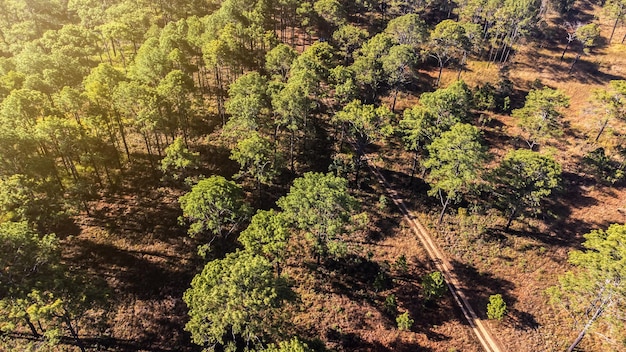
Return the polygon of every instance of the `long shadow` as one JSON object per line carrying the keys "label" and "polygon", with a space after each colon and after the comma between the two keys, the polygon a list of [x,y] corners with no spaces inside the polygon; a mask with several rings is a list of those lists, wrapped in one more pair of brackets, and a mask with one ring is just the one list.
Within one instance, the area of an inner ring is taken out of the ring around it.
{"label": "long shadow", "polygon": [[457,276],[465,282],[465,286],[463,290],[468,297],[477,315],[482,319],[487,319],[486,312],[486,308],[489,301],[489,297],[494,294],[501,294],[509,309],[518,328],[523,329],[534,329],[538,325],[534,316],[527,312],[520,311],[514,308],[517,298],[511,293],[515,286],[513,282],[500,278],[496,278],[492,274],[478,271],[475,267],[452,259],[451,263]]}
{"label": "long shadow", "polygon": [[180,261],[178,257],[166,258],[165,263],[152,262],[148,259],[152,254],[139,251],[127,251],[109,244],[97,243],[88,240],[74,239],[74,247],[73,262],[91,271],[94,275],[112,280],[114,291],[123,293],[144,300],[157,299],[168,296],[181,297],[192,278],[194,268],[186,268],[175,264]]}
{"label": "long shadow", "polygon": [[340,344],[341,348],[340,351],[357,351],[380,352],[393,352],[397,351],[406,352],[422,351],[426,352],[433,351],[432,349],[421,346],[414,342],[401,341],[400,339],[394,341],[388,348],[379,342],[366,341],[358,335],[354,333],[343,333],[331,328],[324,333],[327,340]]}

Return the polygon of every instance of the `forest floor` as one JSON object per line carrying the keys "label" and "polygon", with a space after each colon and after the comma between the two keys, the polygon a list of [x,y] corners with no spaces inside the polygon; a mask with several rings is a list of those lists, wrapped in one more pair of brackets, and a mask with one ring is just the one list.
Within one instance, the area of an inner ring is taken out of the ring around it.
{"label": "forest floor", "polygon": [[[479,215],[460,208],[450,210],[459,216],[447,216],[442,227],[432,233],[465,281],[474,307],[485,307],[491,294],[502,293],[509,308],[509,315],[501,322],[487,322],[508,351],[560,351],[577,333],[564,324],[569,319],[559,307],[547,305],[545,289],[557,283],[557,277],[570,268],[566,261],[568,251],[581,245],[581,235],[595,228],[605,228],[611,223],[626,221],[626,187],[600,185],[579,166],[583,155],[597,146],[592,141],[598,126],[586,113],[591,90],[603,87],[612,79],[626,79],[626,46],[617,44],[596,49],[575,65],[572,75],[567,73],[573,59],[573,51],[560,63],[563,41],[540,43],[516,54],[508,70],[518,95],[528,92],[537,78],[545,85],[564,90],[571,98],[571,104],[565,113],[566,131],[556,144],[550,146],[564,169],[564,187],[544,215],[515,222],[509,231],[503,231],[504,219],[494,211],[488,210]],[[330,349],[341,351],[479,351],[480,347],[449,293],[435,303],[425,303],[420,298],[421,278],[436,269],[393,204],[376,207],[383,192],[373,175],[364,175],[364,188],[354,191],[364,204],[369,204],[370,228],[350,237],[351,255],[341,263],[330,262],[320,266],[291,263],[284,271],[298,280],[294,290],[307,305],[290,311],[296,330],[313,342],[317,337]],[[104,280],[113,309],[103,317],[93,317],[108,324],[85,327],[86,331],[103,337],[86,340],[90,345],[121,351],[198,351],[183,328],[187,318],[182,296],[194,275],[201,270],[203,263],[194,252],[200,239],[190,239],[177,221],[180,211],[177,200],[184,190],[182,186],[163,185],[156,174],[149,171],[146,161],[146,169],[128,171],[119,190],[92,203],[91,215],[81,214],[73,235],[64,240],[66,261],[76,270],[84,270]],[[425,195],[426,185],[417,180],[413,188],[406,187],[411,160],[400,145],[384,145],[376,162],[425,224],[432,228],[440,209],[437,201]],[[512,118],[494,114],[484,130],[493,154],[502,156],[505,148],[524,147]],[[484,82],[484,76],[495,82],[498,78],[498,67],[482,62],[470,62],[462,76],[471,87]],[[213,147],[201,152],[208,162],[207,172],[233,173],[234,166],[223,149]],[[397,298],[399,312],[408,312],[416,321],[412,331],[398,331],[394,316],[383,309],[385,300],[392,294]],[[400,94],[397,111],[410,106],[417,100],[414,95]],[[456,78],[457,70],[444,70],[443,86]],[[232,240],[215,249],[215,256],[237,245]],[[265,196],[274,200],[287,190],[272,188]],[[407,259],[407,271],[400,270],[396,264],[401,255]],[[615,135],[608,131],[599,144],[608,146]],[[372,286],[379,273],[383,273],[382,285],[377,289]],[[606,38],[610,23],[601,18],[603,34]],[[583,346],[594,351],[594,339],[586,339]],[[434,77],[436,69],[419,71],[424,75]],[[626,30],[621,27],[614,37],[621,38]],[[478,315],[485,319],[485,311],[479,309]]]}

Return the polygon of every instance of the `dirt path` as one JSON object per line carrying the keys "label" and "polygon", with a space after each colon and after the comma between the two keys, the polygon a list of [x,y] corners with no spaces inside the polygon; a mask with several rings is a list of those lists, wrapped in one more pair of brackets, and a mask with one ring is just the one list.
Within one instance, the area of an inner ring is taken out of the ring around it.
{"label": "dirt path", "polygon": [[461,283],[456,274],[453,267],[434,242],[426,229],[412,213],[407,208],[402,198],[392,187],[376,166],[366,159],[369,169],[379,178],[379,182],[384,188],[401,211],[413,231],[418,237],[427,253],[438,269],[444,276],[450,292],[485,351],[490,352],[502,352],[506,351],[493,336],[492,332],[481,321],[470,304],[467,297],[461,288]]}

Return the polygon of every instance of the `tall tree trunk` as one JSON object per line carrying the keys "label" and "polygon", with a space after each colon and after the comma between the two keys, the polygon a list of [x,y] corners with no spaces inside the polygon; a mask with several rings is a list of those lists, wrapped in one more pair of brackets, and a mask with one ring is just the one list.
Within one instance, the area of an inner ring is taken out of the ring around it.
{"label": "tall tree trunk", "polygon": [[441,62],[440,61],[438,76],[435,86],[438,87],[439,87],[441,79],[443,67],[443,63]]}
{"label": "tall tree trunk", "polygon": [[609,118],[605,119],[601,127],[601,128],[598,133],[594,140],[594,143],[597,143],[601,135],[604,131],[609,122]]}
{"label": "tall tree trunk", "polygon": [[120,114],[116,111],[114,113],[120,134],[129,163],[131,160],[128,144],[127,143],[125,130],[122,123]]}
{"label": "tall tree trunk", "polygon": [[567,350],[567,352],[573,352],[574,350],[581,341],[585,335],[588,330],[595,321],[602,313],[604,309],[604,302],[598,308],[593,315],[582,329],[577,337]]}
{"label": "tall tree trunk", "polygon": [[608,43],[610,46],[613,37],[621,15],[620,16],[616,16],[616,19],[613,26],[611,34],[609,38]]}
{"label": "tall tree trunk", "polygon": [[445,202],[443,202],[443,196],[441,190],[439,190],[439,195],[441,200],[442,198],[442,202],[443,208],[440,214],[437,224],[437,226],[441,225],[442,221],[448,206],[450,201],[450,195],[447,195],[446,198]]}
{"label": "tall tree trunk", "polygon": [[70,333],[76,342],[77,345],[81,351],[82,352],[86,352],[85,346],[84,345],[82,341],[79,337],[77,332],[74,328],[73,326],[68,312],[66,311],[63,316],[63,319]]}
{"label": "tall tree trunk", "polygon": [[564,57],[565,54],[568,49],[571,42],[571,41],[568,40],[568,41],[564,49],[560,58],[560,61],[563,61]]}
{"label": "tall tree trunk", "polygon": [[36,338],[42,337],[41,336],[34,325],[30,319],[30,318],[27,313],[24,318],[28,326],[31,331],[32,335]]}
{"label": "tall tree trunk", "polygon": [[505,227],[505,230],[509,230],[511,224],[514,219],[517,212],[517,208],[514,206],[511,210],[511,212],[508,218],[507,223]]}
{"label": "tall tree trunk", "polygon": [[575,58],[570,67],[568,71],[568,74],[571,74],[572,70],[573,70],[574,66],[578,61],[581,55],[582,54],[578,53]]}
{"label": "tall tree trunk", "polygon": [[395,112],[395,108],[397,100],[397,98],[399,89],[396,85],[394,92],[394,97],[391,108],[392,112],[396,113]]}
{"label": "tall tree trunk", "polygon": [[294,173],[294,154],[295,134],[295,130],[293,129],[291,130],[290,143],[290,168],[292,173]]}

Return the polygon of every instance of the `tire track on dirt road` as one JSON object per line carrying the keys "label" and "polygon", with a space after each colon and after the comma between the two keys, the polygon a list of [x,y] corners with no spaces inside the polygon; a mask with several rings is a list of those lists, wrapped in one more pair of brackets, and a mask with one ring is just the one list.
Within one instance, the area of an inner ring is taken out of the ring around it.
{"label": "tire track on dirt road", "polygon": [[490,352],[505,352],[506,350],[500,346],[500,344],[489,329],[478,317],[461,287],[460,281],[455,272],[453,267],[434,242],[426,229],[412,213],[407,208],[402,197],[393,188],[376,166],[372,164],[368,158],[365,158],[368,168],[378,177],[379,181],[409,223],[412,230],[417,236],[434,264],[443,275],[450,292],[485,351]]}

